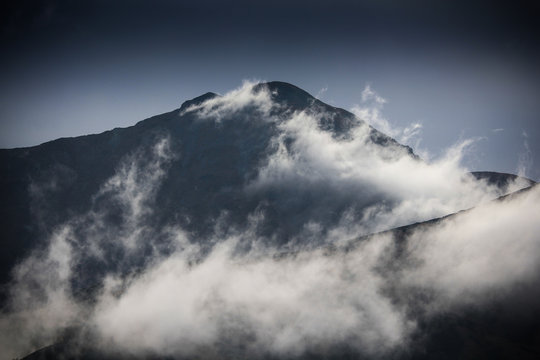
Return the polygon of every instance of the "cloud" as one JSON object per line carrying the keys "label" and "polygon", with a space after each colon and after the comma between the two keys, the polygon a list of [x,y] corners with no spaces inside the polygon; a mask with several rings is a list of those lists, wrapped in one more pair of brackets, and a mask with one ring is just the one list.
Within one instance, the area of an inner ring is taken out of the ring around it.
{"label": "cloud", "polygon": [[[322,130],[319,125],[324,113],[296,112],[278,125],[280,132],[273,142],[274,153],[270,155],[266,165],[260,169],[258,178],[248,186],[248,191],[263,191],[270,188],[293,189],[292,193],[308,193],[319,194],[311,197],[314,207],[318,207],[318,201],[324,201],[327,207],[333,207],[332,202],[337,200],[336,211],[340,208],[343,216],[351,216],[351,212],[357,214],[350,220],[355,222],[358,231],[365,233],[383,230],[397,226],[437,217],[471,207],[500,195],[500,190],[477,181],[467,174],[467,170],[459,165],[464,153],[474,140],[467,139],[448,149],[443,156],[428,164],[410,155],[407,149],[396,144],[380,145],[371,141],[371,128],[359,121],[345,139],[336,138],[332,132]],[[332,194],[333,200],[326,199],[325,193]]]}
{"label": "cloud", "polygon": [[[397,272],[388,271],[396,245],[390,234],[377,236],[359,243],[347,252],[327,252],[321,249],[276,257],[272,249],[260,249],[251,253],[235,254],[235,238],[222,239],[210,254],[197,261],[198,249],[177,253],[158,262],[140,275],[127,280],[128,285],[120,296],[106,289],[101,296],[90,321],[91,325],[111,349],[138,354],[150,352],[168,355],[187,355],[209,351],[217,355],[225,351],[251,356],[270,354],[277,356],[299,356],[309,349],[324,352],[339,344],[350,344],[360,353],[379,356],[407,345],[419,319],[411,316],[407,309],[425,305],[429,316],[455,310],[464,305],[485,303],[493,300],[493,291],[498,291],[499,296],[509,296],[499,290],[510,290],[513,285],[536,278],[540,262],[537,217],[540,191],[536,188],[526,194],[503,201],[489,203],[428,228],[415,231],[406,238],[407,251]],[[402,300],[412,297],[406,294],[418,288],[432,293],[431,301],[419,304]],[[387,291],[390,286],[403,298],[397,302]]]}
{"label": "cloud", "polygon": [[523,130],[522,132],[523,144],[523,151],[519,154],[518,161],[518,165],[516,171],[519,176],[523,177],[527,177],[528,172],[529,173],[533,163],[532,152],[529,145],[527,132]]}
{"label": "cloud", "polygon": [[360,105],[353,105],[350,111],[361,119],[365,121],[370,125],[382,132],[396,139],[403,144],[419,146],[420,140],[419,136],[420,136],[422,128],[422,124],[418,122],[412,123],[404,128],[400,128],[393,125],[383,116],[383,110],[384,106],[387,102],[387,100],[374,91],[368,83],[362,92]]}
{"label": "cloud", "polygon": [[268,116],[271,110],[276,104],[272,102],[270,93],[266,87],[257,87],[258,81],[244,81],[241,87],[231,91],[222,96],[218,96],[205,101],[199,104],[195,104],[182,111],[181,115],[190,112],[196,112],[199,118],[210,118],[219,121],[223,118],[228,117],[247,107],[253,107],[260,111],[263,116]]}
{"label": "cloud", "polygon": [[[312,232],[314,228],[320,228],[323,234],[345,218],[356,224],[350,230],[363,234],[440,216],[467,208],[501,195],[500,189],[474,180],[460,164],[462,157],[474,141],[466,139],[449,148],[446,153],[428,163],[420,161],[410,154],[410,150],[386,138],[374,139],[374,131],[360,119],[353,120],[351,127],[338,135],[331,124],[339,115],[329,108],[314,106],[302,111],[283,111],[280,116],[257,116],[249,121],[271,123],[274,129],[268,150],[269,155],[258,170],[258,177],[246,185],[246,196],[261,199],[268,191],[292,200],[287,202],[272,202],[261,209],[270,213],[284,214],[281,221],[295,222],[291,227]],[[266,88],[246,81],[240,88],[221,97],[208,100],[194,107],[200,116],[219,116],[215,120],[233,122],[244,116],[246,108],[255,107],[260,114],[268,114],[270,109],[279,107],[272,100],[272,96]],[[381,114],[381,106],[387,101],[367,86],[362,95],[362,100],[376,105],[370,112],[373,118],[384,119]],[[399,132],[401,136],[410,139],[420,130],[420,124],[413,124],[397,132],[386,122],[387,131],[392,134]],[[310,204],[309,209],[292,199],[299,199]]]}
{"label": "cloud", "polygon": [[177,254],[161,263],[131,284],[130,288],[119,299],[103,297],[94,322],[101,334],[124,350],[139,353],[150,350],[162,353],[187,355],[200,348],[231,341],[247,348],[247,354],[299,355],[312,346],[324,348],[339,343],[352,343],[360,351],[368,353],[380,352],[400,344],[409,325],[388,299],[379,294],[382,278],[373,272],[374,262],[388,244],[382,241],[365,244],[362,250],[334,258],[325,256],[321,250],[278,259],[250,254],[235,257],[232,252],[233,245],[227,240],[218,245],[210,255],[193,267],[183,254]]}
{"label": "cloud", "polygon": [[[4,357],[19,356],[31,350],[51,344],[69,328],[84,321],[88,314],[87,305],[76,299],[76,293],[99,284],[105,270],[111,273],[128,273],[134,270],[134,264],[140,263],[140,257],[149,250],[143,241],[147,239],[146,217],[152,206],[151,202],[168,164],[174,155],[170,151],[168,138],[162,138],[149,150],[150,157],[141,157],[142,149],[126,157],[117,170],[116,174],[107,181],[93,199],[93,208],[85,214],[74,217],[54,230],[45,249],[36,249],[13,270],[13,279],[8,290],[9,300],[0,317],[0,332],[3,336],[0,345]],[[112,222],[107,219],[118,214],[120,222]],[[153,250],[155,256],[158,249]]]}
{"label": "cloud", "polygon": [[[92,318],[93,327],[117,350],[135,353],[155,352],[167,355],[188,355],[210,350],[218,354],[236,347],[240,354],[251,356],[270,354],[277,356],[298,356],[309,350],[323,352],[334,346],[346,343],[362,354],[382,356],[389,351],[407,346],[420,318],[411,315],[410,308],[425,307],[429,316],[456,310],[465,305],[489,303],[495,290],[499,297],[511,297],[512,286],[535,279],[540,262],[537,218],[540,190],[536,188],[527,193],[503,201],[491,202],[427,228],[415,231],[405,239],[407,246],[397,271],[390,271],[397,245],[391,234],[375,236],[361,242],[346,252],[328,252],[320,249],[275,257],[272,249],[264,248],[251,253],[235,254],[235,238],[222,239],[210,254],[199,261],[193,262],[195,252],[179,252],[165,259],[130,281],[126,290],[119,297],[104,291]],[[409,302],[411,292],[419,288],[432,293],[431,300],[425,303]],[[397,302],[389,288],[400,297]]]}
{"label": "cloud", "polygon": [[30,350],[48,345],[55,341],[58,334],[67,327],[76,322],[82,310],[72,299],[71,294],[67,285],[72,273],[71,255],[72,250],[69,244],[70,230],[66,227],[61,227],[51,238],[47,249],[43,251],[37,250],[29,257],[16,267],[14,271],[14,283],[9,290],[10,300],[9,307],[0,314],[0,347],[3,357],[10,358],[22,355]]}
{"label": "cloud", "polygon": [[405,271],[403,280],[405,284],[433,290],[437,295],[437,311],[441,311],[441,304],[449,305],[487,302],[499,296],[507,296],[513,290],[512,286],[537,280],[540,263],[540,224],[537,219],[540,212],[540,187],[536,186],[528,192],[500,201],[496,201],[485,204],[451,218],[434,227],[416,230],[408,239],[407,253],[420,264]]}
{"label": "cloud", "polygon": [[324,86],[326,87],[321,88],[317,93],[315,96],[315,98],[320,100],[328,90],[328,86]]}

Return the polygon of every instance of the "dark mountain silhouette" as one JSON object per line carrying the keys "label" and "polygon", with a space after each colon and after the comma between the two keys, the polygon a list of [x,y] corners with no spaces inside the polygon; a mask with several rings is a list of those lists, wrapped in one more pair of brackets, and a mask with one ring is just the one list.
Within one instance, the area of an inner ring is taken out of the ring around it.
{"label": "dark mountain silhouette", "polygon": [[490,184],[495,185],[501,188],[505,187],[510,183],[519,179],[523,180],[528,186],[533,186],[536,182],[530,179],[521,177],[513,174],[496,172],[484,171],[476,171],[471,173],[476,179],[481,180],[486,180]]}
{"label": "dark mountain silhouette", "polygon": [[[168,172],[156,195],[156,206],[151,221],[156,227],[174,223],[199,236],[204,236],[213,231],[212,224],[221,214],[226,214],[230,226],[244,226],[249,214],[256,210],[265,211],[267,221],[261,235],[274,235],[278,242],[285,243],[307,222],[314,219],[332,222],[352,203],[351,199],[334,197],[330,193],[327,198],[319,189],[304,189],[304,193],[289,194],[286,189],[271,189],[246,195],[243,189],[244,185],[255,178],[259,169],[275,149],[271,141],[278,131],[279,119],[296,111],[309,111],[323,114],[319,126],[338,137],[345,137],[358,120],[349,112],[323,103],[297,87],[283,82],[272,82],[255,86],[253,91],[268,90],[279,107],[272,111],[273,121],[257,121],[261,117],[256,108],[247,108],[235,113],[217,124],[213,121],[200,121],[196,111],[185,110],[219,96],[210,92],[186,102],[180,108],[142,121],[129,128],[117,128],[100,134],[60,139],[29,148],[0,150],[0,196],[3,200],[0,209],[0,225],[3,232],[0,259],[0,282],[5,283],[8,279],[9,269],[33,247],[40,246],[56,227],[78,214],[84,213],[95,205],[94,197],[105,182],[115,174],[122,159],[138,151],[143,161],[151,161],[147,154],[158,139],[169,136],[171,152],[177,156],[168,166]],[[371,140],[381,146],[400,147],[414,156],[411,149],[403,146],[375,129],[371,129]],[[379,200],[377,194],[366,196],[365,204],[371,204]],[[281,201],[285,196],[289,201]],[[111,219],[118,215],[111,214]]]}

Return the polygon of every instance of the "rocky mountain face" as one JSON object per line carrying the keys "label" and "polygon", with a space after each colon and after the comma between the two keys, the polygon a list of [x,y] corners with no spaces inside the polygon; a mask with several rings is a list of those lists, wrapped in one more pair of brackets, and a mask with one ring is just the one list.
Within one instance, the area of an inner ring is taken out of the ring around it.
{"label": "rocky mountain face", "polygon": [[[501,200],[505,205],[491,206],[493,199],[535,183],[512,175],[487,172],[468,173],[459,166],[459,151],[454,150],[444,159],[428,165],[409,148],[375,129],[351,113],[325,104],[294,85],[279,82],[246,85],[223,96],[209,93],[183,103],[180,108],[142,121],[133,126],[81,137],[60,139],[30,148],[0,150],[0,173],[2,248],[0,263],[3,308],[0,331],[17,335],[17,341],[7,337],[0,345],[19,356],[46,345],[57,344],[32,354],[28,359],[53,358],[61,354],[74,358],[210,358],[214,357],[309,358],[383,357],[414,358],[468,357],[490,348],[486,354],[497,355],[493,338],[500,338],[507,353],[539,354],[533,340],[516,341],[499,321],[532,336],[537,333],[537,321],[505,322],[496,316],[495,307],[516,309],[500,299],[479,311],[470,305],[485,302],[486,294],[508,288],[506,282],[497,277],[486,284],[478,274],[478,287],[471,286],[458,274],[447,280],[445,291],[428,274],[453,274],[429,262],[447,251],[456,262],[453,270],[469,265],[467,259],[484,257],[477,252],[466,255],[447,244],[462,244],[444,240],[447,234],[459,234],[459,239],[475,239],[470,222],[480,225],[482,240],[491,229],[485,219],[497,215],[504,219],[519,212],[519,206],[535,210],[535,201]],[[519,223],[525,246],[516,247],[514,255],[534,248],[531,226],[537,223],[532,215]],[[515,264],[502,259],[502,268],[521,282],[537,263],[534,257],[518,273]],[[443,220],[436,219],[477,206],[482,210],[470,210],[467,214]],[[151,340],[132,343],[132,328]],[[492,268],[475,264],[470,272],[492,273]],[[514,232],[509,225],[495,235]],[[479,339],[472,346],[466,334]],[[536,195],[538,188],[523,193]],[[488,258],[498,260],[500,252]],[[459,302],[468,297],[472,303]]]}

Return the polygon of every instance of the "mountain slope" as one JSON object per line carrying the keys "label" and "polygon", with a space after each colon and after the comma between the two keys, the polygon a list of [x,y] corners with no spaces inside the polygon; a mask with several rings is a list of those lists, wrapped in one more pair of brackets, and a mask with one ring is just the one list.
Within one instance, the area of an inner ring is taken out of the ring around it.
{"label": "mountain slope", "polygon": [[481,180],[486,180],[490,184],[494,185],[501,188],[504,188],[508,186],[508,184],[518,181],[523,182],[524,186],[533,186],[536,182],[530,179],[521,177],[513,174],[495,172],[483,171],[476,171],[471,173],[476,179]]}
{"label": "mountain slope", "polygon": [[[275,106],[269,113],[261,113],[255,105],[225,114],[225,118],[216,124],[211,114],[203,121],[196,111],[185,111],[209,100],[220,98],[217,94],[209,93],[184,103],[180,109],[144,120],[129,128],[119,128],[96,135],[60,139],[30,148],[0,150],[0,195],[4,200],[0,208],[3,248],[8,250],[1,254],[1,281],[5,283],[10,268],[32,247],[43,243],[55,228],[69,219],[92,208],[95,195],[106,181],[114,176],[123,159],[136,153],[144,163],[150,159],[147,155],[157,141],[168,138],[172,158],[167,165],[168,173],[157,191],[155,202],[160,204],[151,220],[161,226],[173,222],[200,235],[208,234],[216,218],[225,213],[232,224],[243,226],[249,214],[263,207],[270,217],[267,227],[284,229],[279,235],[283,243],[312,215],[308,214],[302,220],[300,208],[308,208],[314,194],[306,193],[300,204],[289,204],[290,208],[277,203],[272,199],[280,195],[277,189],[245,196],[244,185],[255,179],[259,168],[265,164],[269,155],[275,150],[273,140],[279,133],[278,123],[296,111],[307,111],[320,114],[319,127],[339,138],[345,136],[359,122],[351,113],[322,103],[304,91],[288,83],[273,82],[254,86],[253,92],[267,92]],[[371,128],[370,135],[373,142],[385,146],[401,147],[394,140]],[[328,212],[342,211],[347,205],[347,199],[343,199]],[[405,151],[412,153],[412,149],[404,147]],[[261,121],[262,116],[272,120]],[[266,230],[268,236],[274,230]]]}

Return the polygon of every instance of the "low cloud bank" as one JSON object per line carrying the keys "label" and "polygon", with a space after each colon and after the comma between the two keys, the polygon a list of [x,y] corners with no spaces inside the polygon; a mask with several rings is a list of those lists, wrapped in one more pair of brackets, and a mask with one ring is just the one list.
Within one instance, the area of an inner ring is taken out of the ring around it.
{"label": "low cloud bank", "polygon": [[199,348],[213,346],[227,348],[236,346],[249,354],[300,355],[311,346],[323,348],[338,344],[350,344],[365,352],[372,352],[399,344],[410,325],[400,312],[392,306],[391,301],[379,293],[385,279],[372,270],[378,256],[388,244],[380,241],[367,244],[359,251],[337,258],[329,257],[318,251],[277,260],[267,256],[233,255],[230,240],[217,246],[212,253],[197,265],[189,266],[189,259],[180,253],[163,261],[136,280],[120,298],[105,294],[101,299],[93,320],[101,335],[126,351],[138,353],[151,350],[161,353],[190,355]]}
{"label": "low cloud bank", "polygon": [[[496,299],[512,298],[513,287],[537,281],[540,262],[540,227],[536,215],[540,209],[540,191],[537,187],[513,199],[488,203],[427,228],[415,231],[406,238],[406,253],[395,258],[397,244],[391,234],[379,235],[359,243],[347,252],[320,249],[284,255],[261,246],[248,253],[236,253],[237,238],[222,239],[209,254],[202,255],[198,246],[181,233],[175,235],[180,250],[169,256],[156,257],[151,265],[135,275],[108,274],[97,300],[91,305],[72,296],[67,276],[74,252],[59,233],[53,241],[45,259],[31,259],[40,276],[31,279],[39,282],[44,294],[25,299],[24,287],[13,288],[22,306],[18,312],[2,316],[2,332],[24,340],[51,342],[68,326],[80,326],[91,332],[98,348],[135,354],[189,355],[205,353],[258,356],[272,354],[278,356],[296,356],[308,351],[326,352],[337,346],[346,345],[365,355],[380,355],[407,347],[420,319],[411,315],[411,310],[420,308],[427,317],[454,311],[464,306],[482,306]],[[420,290],[429,294],[429,300],[420,303],[409,300]]]}
{"label": "low cloud bank", "polygon": [[501,201],[493,201],[446,220],[435,227],[425,230],[418,230],[410,236],[407,249],[411,258],[418,260],[420,265],[405,272],[404,283],[433,289],[441,299],[453,303],[486,301],[497,294],[504,294],[505,290],[511,291],[510,285],[531,282],[538,279],[538,272],[540,264],[540,187],[536,186],[526,193],[513,196]]}
{"label": "low cloud bank", "polygon": [[[538,281],[538,271],[540,264],[540,225],[536,214],[540,213],[540,187],[512,199],[490,203],[450,218],[428,228],[416,230],[406,238],[406,252],[398,257],[388,256],[396,253],[397,244],[391,234],[376,236],[358,244],[349,252],[316,250],[277,258],[264,253],[234,254],[234,238],[221,243],[205,260],[195,264],[182,252],[168,258],[136,279],[119,298],[104,292],[92,320],[102,336],[126,351],[139,353],[150,350],[160,353],[189,355],[203,347],[213,347],[218,353],[228,346],[237,346],[252,355],[268,354],[294,356],[309,350],[324,351],[333,346],[346,344],[367,355],[381,355],[407,345],[419,319],[411,315],[411,310],[419,308],[429,316],[454,311],[464,306],[481,306],[493,301],[512,297],[513,287]],[[408,300],[420,290],[430,294],[429,301],[419,303]]]}

